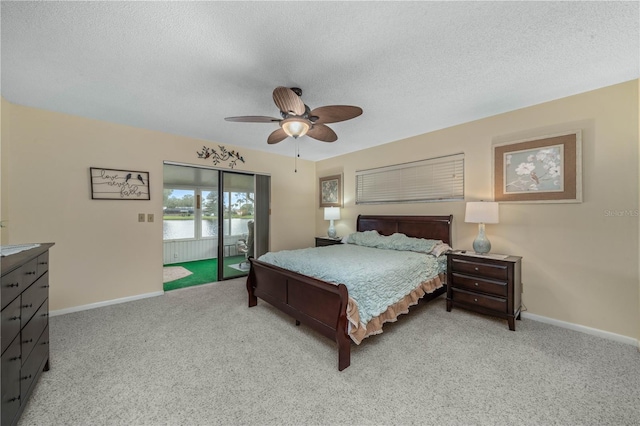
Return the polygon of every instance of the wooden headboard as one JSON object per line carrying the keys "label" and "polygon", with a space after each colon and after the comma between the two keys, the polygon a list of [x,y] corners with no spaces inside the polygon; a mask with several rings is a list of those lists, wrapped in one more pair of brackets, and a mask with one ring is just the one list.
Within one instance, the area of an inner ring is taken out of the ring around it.
{"label": "wooden headboard", "polygon": [[395,216],[359,215],[357,219],[357,231],[377,230],[381,235],[390,235],[394,233],[401,233],[411,237],[440,240],[450,245],[452,244],[451,225],[453,219],[453,215],[445,216]]}

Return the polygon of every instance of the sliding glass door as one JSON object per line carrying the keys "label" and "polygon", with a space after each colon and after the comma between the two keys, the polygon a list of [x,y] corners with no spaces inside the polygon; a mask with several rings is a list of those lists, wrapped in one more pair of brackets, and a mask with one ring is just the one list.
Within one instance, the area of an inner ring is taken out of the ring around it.
{"label": "sliding glass door", "polygon": [[222,244],[219,248],[219,258],[223,260],[224,267],[219,269],[219,280],[231,278],[248,274],[249,268],[248,256],[255,256],[255,176],[230,172],[222,172],[220,182],[221,188],[219,192],[221,195],[219,232],[222,237]]}
{"label": "sliding glass door", "polygon": [[201,283],[216,281],[247,275],[249,270],[248,258],[252,256],[256,257],[268,251],[269,225],[269,176],[258,175],[178,164],[164,163],[164,265],[188,263],[189,268],[194,261],[211,265],[208,274],[205,270],[203,275],[207,281]]}

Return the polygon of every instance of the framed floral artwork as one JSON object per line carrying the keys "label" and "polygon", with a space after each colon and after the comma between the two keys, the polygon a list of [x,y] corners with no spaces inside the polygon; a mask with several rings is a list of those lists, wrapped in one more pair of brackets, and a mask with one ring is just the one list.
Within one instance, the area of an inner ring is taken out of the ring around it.
{"label": "framed floral artwork", "polygon": [[335,175],[319,178],[319,201],[320,207],[342,207],[342,175]]}
{"label": "framed floral artwork", "polygon": [[581,167],[581,130],[546,136],[538,138],[498,144],[493,146],[493,184],[494,200],[498,202],[563,203],[582,202]]}

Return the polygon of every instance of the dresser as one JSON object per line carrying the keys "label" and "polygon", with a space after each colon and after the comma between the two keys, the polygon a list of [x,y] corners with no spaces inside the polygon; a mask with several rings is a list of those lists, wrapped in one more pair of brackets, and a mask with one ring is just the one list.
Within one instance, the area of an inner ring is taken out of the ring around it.
{"label": "dresser", "polygon": [[502,258],[476,256],[459,251],[454,251],[447,254],[447,291],[446,308],[449,313],[453,307],[459,307],[485,314],[507,319],[509,329],[515,331],[515,319],[520,319],[522,286],[521,277],[521,256],[509,256]]}
{"label": "dresser", "polygon": [[41,373],[49,369],[49,331],[48,327],[49,261],[49,250],[54,243],[43,243],[38,247],[1,258],[1,285],[0,300],[1,308],[1,426],[16,424]]}
{"label": "dresser", "polygon": [[342,238],[319,237],[315,237],[315,246],[318,247],[333,245],[340,244],[342,243]]}

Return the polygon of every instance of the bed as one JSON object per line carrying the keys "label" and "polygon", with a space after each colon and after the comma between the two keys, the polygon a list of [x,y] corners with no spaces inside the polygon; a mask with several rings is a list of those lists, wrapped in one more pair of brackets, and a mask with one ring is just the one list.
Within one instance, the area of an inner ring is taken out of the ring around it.
{"label": "bed", "polygon": [[[353,314],[353,303],[345,284],[336,284],[286,269],[254,258],[250,258],[251,268],[247,279],[248,307],[256,306],[258,298],[262,299],[292,317],[297,325],[303,323],[336,342],[338,346],[338,368],[341,372],[350,365],[350,350],[353,339],[351,333],[349,308]],[[452,216],[384,216],[360,215],[357,219],[357,232],[375,231],[383,236],[391,236],[397,233],[416,238],[438,240],[451,245],[451,230]],[[433,300],[445,292],[444,279],[445,273],[434,277],[428,289],[411,296],[426,301]],[[382,322],[396,320],[392,317],[380,320],[380,332]],[[314,249],[325,250],[335,246]]]}

